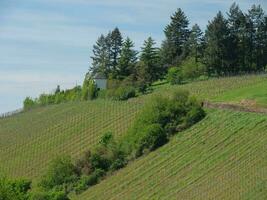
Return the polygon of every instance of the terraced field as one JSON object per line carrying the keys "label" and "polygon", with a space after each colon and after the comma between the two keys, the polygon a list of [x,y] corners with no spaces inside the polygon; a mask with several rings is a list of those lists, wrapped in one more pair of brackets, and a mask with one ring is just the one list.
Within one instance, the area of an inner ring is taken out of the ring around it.
{"label": "terraced field", "polygon": [[[267,172],[267,140],[267,116],[265,115],[227,111],[209,110],[207,118],[189,130],[178,135],[167,145],[128,166],[76,198],[81,199],[197,199],[267,199]],[[149,101],[150,96],[159,93],[167,95],[170,91],[180,88],[187,89],[200,99],[212,101],[233,101],[226,96],[238,90],[255,85],[261,88],[267,83],[267,76],[244,76],[246,77],[223,78],[191,83],[180,86],[171,86],[167,84],[155,87],[154,93],[132,99],[127,102],[120,102],[101,100],[89,102],[76,102],[40,108],[11,117],[0,119],[0,174],[4,173],[9,177],[23,177],[30,178],[36,183],[47,167],[48,163],[57,155],[68,154],[75,158],[89,148],[95,146],[102,134],[110,130],[118,137],[125,133],[132,123],[137,113],[141,110],[143,103]],[[265,89],[260,89],[256,96],[265,94]],[[244,99],[249,95],[244,94]]]}
{"label": "terraced field", "polygon": [[108,178],[81,195],[75,198],[83,200],[100,199],[116,200],[133,199],[206,199],[248,199],[263,200],[267,198],[267,131],[267,116],[265,115],[227,111],[209,110],[208,115],[204,120],[190,129],[174,137],[172,141],[158,150],[134,162],[114,175]]}

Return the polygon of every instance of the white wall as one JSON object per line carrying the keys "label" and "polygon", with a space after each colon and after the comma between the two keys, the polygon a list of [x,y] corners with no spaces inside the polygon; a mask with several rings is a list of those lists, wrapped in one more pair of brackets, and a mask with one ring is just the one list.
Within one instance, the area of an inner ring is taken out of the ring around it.
{"label": "white wall", "polygon": [[102,89],[106,89],[107,87],[107,80],[105,79],[95,79],[95,82],[97,86],[97,88]]}

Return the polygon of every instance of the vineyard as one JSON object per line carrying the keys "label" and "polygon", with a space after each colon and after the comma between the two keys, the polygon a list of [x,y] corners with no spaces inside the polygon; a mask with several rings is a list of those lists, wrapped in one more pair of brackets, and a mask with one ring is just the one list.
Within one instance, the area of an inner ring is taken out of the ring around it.
{"label": "vineyard", "polygon": [[111,131],[118,136],[126,131],[130,125],[135,115],[138,111],[141,105],[139,104],[132,104],[125,102],[98,101],[94,102],[71,103],[62,105],[53,106],[46,108],[41,108],[9,118],[2,119],[0,122],[0,133],[1,137],[0,144],[0,171],[12,177],[17,177],[38,178],[44,171],[49,162],[58,155],[64,154],[68,154],[75,158],[82,153],[96,144],[101,136],[106,132]]}
{"label": "vineyard", "polygon": [[[266,133],[267,125],[267,116],[262,114],[215,110],[211,109],[204,120],[190,129],[176,136],[165,146],[145,157],[139,159],[81,195],[73,198],[80,199],[190,199],[261,199],[267,198],[267,159],[266,155],[267,149]],[[164,94],[179,88],[188,90],[201,100],[218,101],[238,101],[259,97],[259,105],[266,103],[264,99],[267,77],[263,75],[257,76],[250,76],[214,79],[186,84],[179,86],[164,85],[154,86],[154,92],[150,94],[131,99],[126,102],[99,100],[84,102],[75,102],[38,108],[12,116],[0,119],[0,172],[10,177],[21,177],[30,178],[36,183],[46,169],[51,160],[58,155],[66,154],[70,155],[75,159],[85,151],[95,146],[103,134],[110,131],[117,137],[121,137],[132,124],[134,118],[142,108],[144,102],[148,101],[151,96],[159,93]],[[253,95],[244,92],[242,88],[249,88]],[[242,99],[236,99],[235,94],[242,94]],[[256,91],[252,86],[258,87]]]}
{"label": "vineyard", "polygon": [[267,139],[266,135],[267,121],[267,116],[256,114],[209,110],[207,118],[189,130],[178,135],[168,144],[145,157],[138,160],[101,183],[83,194],[75,198],[83,200],[90,199],[112,199],[116,200],[125,199],[234,199],[250,199],[260,200],[266,199],[267,195]]}

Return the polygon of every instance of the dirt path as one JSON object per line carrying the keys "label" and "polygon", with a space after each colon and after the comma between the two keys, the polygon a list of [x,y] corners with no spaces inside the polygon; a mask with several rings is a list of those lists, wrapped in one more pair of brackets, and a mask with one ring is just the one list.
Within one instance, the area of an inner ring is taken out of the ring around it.
{"label": "dirt path", "polygon": [[232,110],[242,112],[249,112],[256,113],[267,114],[267,110],[266,108],[254,107],[242,106],[242,105],[226,103],[216,103],[205,101],[204,103],[203,101],[203,106],[207,108],[214,108],[219,109]]}

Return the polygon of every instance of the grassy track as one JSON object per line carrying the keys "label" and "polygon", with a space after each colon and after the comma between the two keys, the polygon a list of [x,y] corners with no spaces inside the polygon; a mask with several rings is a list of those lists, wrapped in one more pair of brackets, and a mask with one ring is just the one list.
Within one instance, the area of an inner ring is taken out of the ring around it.
{"label": "grassy track", "polygon": [[[109,178],[93,188],[88,190],[80,199],[123,199],[173,199],[182,197],[178,199],[209,199],[216,198],[229,199],[231,193],[234,198],[251,199],[265,195],[262,191],[266,191],[266,165],[266,138],[266,117],[262,115],[246,113],[237,113],[229,111],[218,111],[210,110],[207,118],[200,124],[174,138],[170,143],[159,150],[131,164],[117,174]],[[95,146],[101,135],[107,131],[112,131],[118,137],[130,127],[136,115],[142,107],[143,103],[149,101],[149,97],[159,93],[166,94],[178,88],[186,89],[201,99],[207,99],[211,101],[233,101],[233,95],[242,88],[259,87],[253,98],[260,95],[264,98],[266,84],[267,80],[266,76],[248,76],[244,77],[222,78],[176,86],[165,85],[155,86],[155,90],[152,94],[136,98],[126,102],[116,102],[100,100],[89,102],[70,103],[40,108],[8,118],[0,119],[0,174],[3,173],[10,177],[24,177],[33,179],[35,183],[45,170],[49,162],[58,155],[68,154],[75,158],[87,149]],[[240,92],[244,98],[249,98],[249,94],[256,91],[249,88],[250,93]]]}
{"label": "grassy track", "polygon": [[125,199],[243,199],[264,199],[267,195],[267,138],[266,134],[267,122],[267,116],[263,115],[248,113],[241,113],[229,111],[220,111],[210,110],[207,118],[199,124],[184,132],[176,136],[169,144],[129,165],[129,166],[95,186],[75,199],[91,199],[112,199],[116,200]]}

